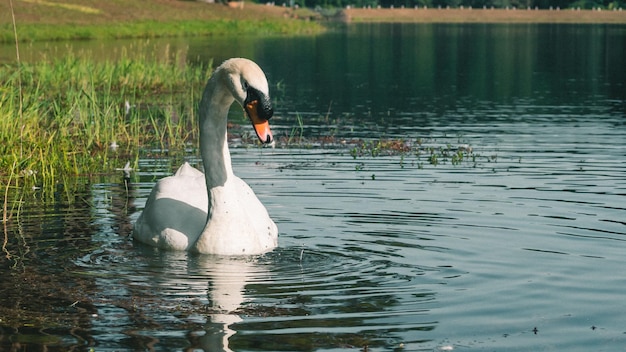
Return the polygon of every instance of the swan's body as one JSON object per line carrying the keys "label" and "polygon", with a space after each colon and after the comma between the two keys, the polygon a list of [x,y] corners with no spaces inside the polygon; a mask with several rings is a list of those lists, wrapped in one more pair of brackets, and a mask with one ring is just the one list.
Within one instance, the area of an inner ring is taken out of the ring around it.
{"label": "swan's body", "polygon": [[273,139],[267,121],[273,113],[269,97],[267,80],[262,70],[252,61],[245,59],[230,59],[217,68],[205,88],[199,111],[200,147],[205,174],[185,162],[174,175],[161,179],[154,187],[147,201],[143,212],[135,223],[133,237],[139,241],[162,249],[183,250],[209,254],[232,255],[244,255],[264,253],[277,247],[277,228],[265,208],[248,185],[233,173],[226,137],[227,112],[235,100],[244,107],[261,142],[268,143]]}

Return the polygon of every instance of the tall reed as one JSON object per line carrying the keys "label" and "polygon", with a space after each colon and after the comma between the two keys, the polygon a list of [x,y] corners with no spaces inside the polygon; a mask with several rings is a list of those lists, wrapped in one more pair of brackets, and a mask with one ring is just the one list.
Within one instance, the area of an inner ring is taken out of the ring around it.
{"label": "tall reed", "polygon": [[188,141],[195,138],[195,109],[203,87],[210,73],[210,67],[187,64],[184,50],[162,56],[134,51],[133,47],[123,50],[118,60],[97,61],[84,53],[78,54],[69,50],[65,57],[31,64],[22,63],[0,66],[0,177],[0,183],[13,182],[18,185],[21,180],[27,180],[41,187],[49,187],[59,182],[60,175],[94,174],[113,170],[118,164],[118,159],[136,158],[140,148],[155,145],[169,149],[183,148]]}

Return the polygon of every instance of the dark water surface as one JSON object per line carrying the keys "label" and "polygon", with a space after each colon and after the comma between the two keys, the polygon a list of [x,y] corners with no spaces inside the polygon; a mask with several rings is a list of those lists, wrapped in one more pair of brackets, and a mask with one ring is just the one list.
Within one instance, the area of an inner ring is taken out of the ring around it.
{"label": "dark water surface", "polygon": [[[127,183],[119,174],[81,181],[85,185],[69,205],[60,194],[56,202],[41,203],[36,189],[22,204],[19,218],[11,222],[8,233],[28,259],[15,270],[2,269],[2,296],[0,300],[0,350],[28,349],[119,351],[142,350],[269,351],[346,350],[397,351],[616,351],[626,347],[626,116],[626,26],[518,25],[363,25],[313,38],[217,40],[194,39],[187,42],[189,61],[247,56],[257,60],[269,75],[276,104],[274,135],[300,133],[314,141],[323,136],[334,142],[324,147],[317,143],[298,149],[246,148],[234,143],[231,150],[235,173],[249,182],[280,228],[279,248],[266,255],[249,258],[225,258],[159,251],[131,242],[128,235],[156,180],[172,172],[172,160],[144,158]],[[402,138],[411,153],[351,156],[351,138]],[[429,148],[455,151],[459,148],[473,150],[460,164],[443,155],[436,166],[429,162]],[[34,312],[49,319],[37,322]],[[23,310],[24,317],[6,316]],[[198,163],[198,157],[190,154],[188,161]]]}

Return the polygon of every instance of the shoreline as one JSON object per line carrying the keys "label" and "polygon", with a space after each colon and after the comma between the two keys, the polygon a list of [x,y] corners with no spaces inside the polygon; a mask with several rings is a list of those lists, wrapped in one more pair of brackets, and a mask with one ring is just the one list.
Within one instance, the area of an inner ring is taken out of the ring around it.
{"label": "shoreline", "polygon": [[[326,17],[310,9],[293,9],[280,6],[269,6],[246,2],[245,6],[235,8],[219,4],[208,4],[201,2],[154,0],[153,6],[147,8],[138,1],[111,0],[106,2],[88,1],[82,6],[67,3],[35,0],[26,0],[15,3],[15,16],[18,41],[25,42],[88,39],[142,38],[225,35],[304,35],[322,33],[328,29],[327,24],[334,22],[351,23],[499,23],[505,24],[528,23],[581,24],[626,24],[626,9],[612,10],[538,9],[408,8],[349,8],[338,11],[334,16]],[[15,38],[10,9],[5,3],[0,3],[0,43],[14,43]]]}
{"label": "shoreline", "polygon": [[542,23],[585,24],[626,24],[626,10],[587,10],[565,9],[560,10],[528,9],[506,9],[438,8],[427,9],[423,8],[371,9],[344,9],[340,15],[340,20],[346,23],[469,23]]}

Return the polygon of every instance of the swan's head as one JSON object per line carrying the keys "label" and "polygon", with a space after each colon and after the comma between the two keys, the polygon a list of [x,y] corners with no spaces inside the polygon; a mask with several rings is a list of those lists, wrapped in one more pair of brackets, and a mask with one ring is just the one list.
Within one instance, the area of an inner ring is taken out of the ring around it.
{"label": "swan's head", "polygon": [[267,80],[265,74],[257,64],[250,60],[239,58],[226,60],[220,67],[228,72],[229,82],[230,89],[236,101],[242,105],[255,130],[257,136],[262,143],[271,143],[273,139],[268,121],[273,115],[273,110],[269,95],[269,89]]}

